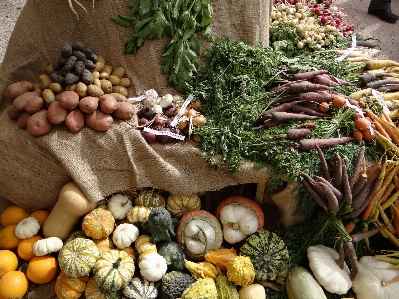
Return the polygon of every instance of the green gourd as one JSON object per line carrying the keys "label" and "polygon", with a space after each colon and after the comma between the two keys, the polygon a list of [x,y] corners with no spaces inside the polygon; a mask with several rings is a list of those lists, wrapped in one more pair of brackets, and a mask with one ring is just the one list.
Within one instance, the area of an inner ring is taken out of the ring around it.
{"label": "green gourd", "polygon": [[283,240],[273,232],[261,229],[248,237],[240,249],[240,255],[247,256],[250,258],[255,269],[255,280],[262,281],[275,280],[277,277],[279,272],[286,269],[289,256],[287,248]]}
{"label": "green gourd", "polygon": [[184,255],[185,248],[184,246],[173,241],[162,241],[157,244],[157,252],[164,257],[167,263],[168,269],[168,271],[183,271],[185,268],[184,264],[185,254]]}
{"label": "green gourd", "polygon": [[131,281],[127,286],[122,289],[122,292],[124,296],[123,299],[156,299],[158,296],[158,290],[155,284],[140,277],[133,277]]}
{"label": "green gourd", "polygon": [[286,287],[287,294],[289,299],[327,299],[327,298],[323,290],[319,284],[310,272],[306,269],[300,266],[298,266],[289,270],[285,283]]}

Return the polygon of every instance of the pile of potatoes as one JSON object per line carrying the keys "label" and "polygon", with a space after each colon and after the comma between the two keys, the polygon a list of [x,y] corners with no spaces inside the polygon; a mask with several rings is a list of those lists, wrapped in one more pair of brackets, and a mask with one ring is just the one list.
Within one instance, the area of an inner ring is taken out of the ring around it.
{"label": "pile of potatoes", "polygon": [[39,77],[39,82],[22,81],[13,83],[7,86],[4,97],[12,102],[8,109],[9,117],[16,120],[19,127],[27,130],[31,136],[42,136],[49,133],[55,125],[64,124],[73,133],[79,132],[85,125],[99,132],[105,132],[113,125],[114,118],[122,120],[130,120],[136,113],[136,107],[127,101],[128,93],[127,89],[131,84],[130,78],[125,77],[125,69],[121,67],[114,68],[106,62],[102,56],[93,54],[91,50],[84,47],[82,43],[64,44],[61,48],[61,53],[56,63],[49,65]]}

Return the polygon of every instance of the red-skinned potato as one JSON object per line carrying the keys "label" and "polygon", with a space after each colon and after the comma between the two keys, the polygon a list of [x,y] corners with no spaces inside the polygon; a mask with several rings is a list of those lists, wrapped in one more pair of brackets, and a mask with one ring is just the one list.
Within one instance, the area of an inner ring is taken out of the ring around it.
{"label": "red-skinned potato", "polygon": [[59,100],[61,107],[66,108],[64,109],[72,110],[76,108],[79,104],[80,97],[79,96],[75,91],[65,91],[61,93],[58,100]]}
{"label": "red-skinned potato", "polygon": [[25,109],[25,107],[29,99],[33,97],[38,97],[38,94],[35,92],[25,92],[25,93],[20,95],[13,100],[13,105],[15,110],[18,111],[24,111]]}
{"label": "red-skinned potato", "polygon": [[118,107],[118,103],[117,101],[112,95],[108,94],[103,94],[99,99],[99,103],[101,111],[105,113],[110,114],[114,112],[117,108]]}
{"label": "red-skinned potato", "polygon": [[130,103],[128,102],[118,102],[117,108],[114,112],[113,114],[115,118],[122,120],[129,120],[135,115],[136,111],[135,107]]}
{"label": "red-skinned potato", "polygon": [[45,109],[42,110],[35,113],[28,119],[27,124],[27,130],[30,135],[37,137],[42,136],[48,133],[52,130],[53,124],[48,120],[48,116],[47,115],[48,111]]}
{"label": "red-skinned potato", "polygon": [[55,101],[51,103],[48,108],[48,116],[47,114],[49,121],[53,124],[59,124],[65,121],[65,120],[68,110],[62,107],[61,106],[59,101]]}
{"label": "red-skinned potato", "polygon": [[27,123],[32,114],[29,113],[25,111],[26,112],[22,112],[20,116],[18,117],[17,124],[21,129],[26,129],[27,127]]}
{"label": "red-skinned potato", "polygon": [[106,132],[111,126],[113,122],[113,117],[109,114],[104,113],[100,110],[97,110],[92,113],[86,114],[85,117],[85,122],[87,126],[97,131],[102,132]]}
{"label": "red-skinned potato", "polygon": [[84,126],[85,122],[85,114],[81,110],[77,108],[68,112],[65,119],[65,124],[72,133],[76,133],[80,131]]}
{"label": "red-skinned potato", "polygon": [[7,87],[5,91],[4,95],[6,99],[13,100],[17,98],[19,96],[27,92],[33,91],[34,90],[34,86],[32,82],[26,81],[19,81],[21,82],[16,82],[9,85]]}
{"label": "red-skinned potato", "polygon": [[10,105],[7,111],[8,116],[12,119],[16,119],[20,116],[23,111],[18,111],[14,109],[16,108],[12,105]]}
{"label": "red-skinned potato", "polygon": [[90,96],[86,96],[81,99],[79,103],[79,107],[82,111],[86,113],[91,113],[98,109],[99,98],[97,97]]}
{"label": "red-skinned potato", "polygon": [[27,101],[25,105],[25,111],[29,113],[29,114],[33,114],[45,108],[46,103],[44,99],[40,96],[31,96]]}

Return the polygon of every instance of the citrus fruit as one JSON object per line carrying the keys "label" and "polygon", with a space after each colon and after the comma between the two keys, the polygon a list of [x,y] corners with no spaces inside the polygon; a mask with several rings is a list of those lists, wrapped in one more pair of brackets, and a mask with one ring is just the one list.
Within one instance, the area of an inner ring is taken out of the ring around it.
{"label": "citrus fruit", "polygon": [[0,278],[0,298],[20,298],[24,296],[27,292],[29,283],[28,279],[24,273],[20,271],[9,271]]}
{"label": "citrus fruit", "polygon": [[40,209],[33,212],[29,215],[29,217],[33,217],[37,219],[38,220],[40,224],[40,227],[42,230],[44,223],[48,217],[50,213],[50,212],[44,209]]}
{"label": "citrus fruit", "polygon": [[8,207],[1,213],[0,220],[1,225],[4,227],[15,224],[15,225],[23,219],[29,216],[29,212],[28,212],[23,208],[16,205],[12,205]]}
{"label": "citrus fruit", "polygon": [[7,272],[16,270],[18,266],[18,259],[15,253],[9,250],[0,250],[0,278]]}
{"label": "citrus fruit", "polygon": [[31,237],[26,239],[21,240],[18,245],[17,250],[18,256],[23,259],[27,261],[29,261],[36,256],[33,252],[33,246],[36,241],[43,239],[42,237],[38,235],[35,235]]}
{"label": "citrus fruit", "polygon": [[0,249],[16,249],[20,240],[15,234],[15,229],[16,225],[9,225],[0,230]]}
{"label": "citrus fruit", "polygon": [[44,284],[49,282],[53,280],[57,276],[58,268],[58,262],[56,258],[47,254],[46,256],[37,256],[30,260],[27,267],[26,274],[29,280],[38,284]]}

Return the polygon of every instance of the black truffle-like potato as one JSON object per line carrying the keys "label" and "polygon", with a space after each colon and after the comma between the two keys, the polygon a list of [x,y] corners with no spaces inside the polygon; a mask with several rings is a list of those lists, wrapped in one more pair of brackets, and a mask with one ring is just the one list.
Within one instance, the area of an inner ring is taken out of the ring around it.
{"label": "black truffle-like potato", "polygon": [[64,43],[61,48],[61,54],[62,56],[67,58],[72,55],[72,45],[69,43]]}
{"label": "black truffle-like potato", "polygon": [[65,77],[65,83],[66,85],[70,85],[78,83],[80,78],[76,74],[72,73],[68,73]]}
{"label": "black truffle-like potato", "polygon": [[85,68],[85,62],[83,61],[78,60],[75,64],[73,70],[75,74],[80,75],[82,74]]}
{"label": "black truffle-like potato", "polygon": [[85,47],[83,43],[78,41],[79,42],[74,42],[72,45],[73,50],[79,51],[83,51]]}
{"label": "black truffle-like potato", "polygon": [[88,59],[85,59],[84,64],[85,64],[85,68],[91,71],[92,70],[95,68],[95,64],[93,63],[94,62]]}
{"label": "black truffle-like potato", "polygon": [[76,51],[73,51],[72,55],[76,57],[78,61],[84,61],[86,59],[86,55],[81,51],[80,51],[74,50]]}
{"label": "black truffle-like potato", "polygon": [[84,69],[81,75],[81,80],[84,84],[89,85],[93,83],[93,77],[91,71],[87,69]]}

